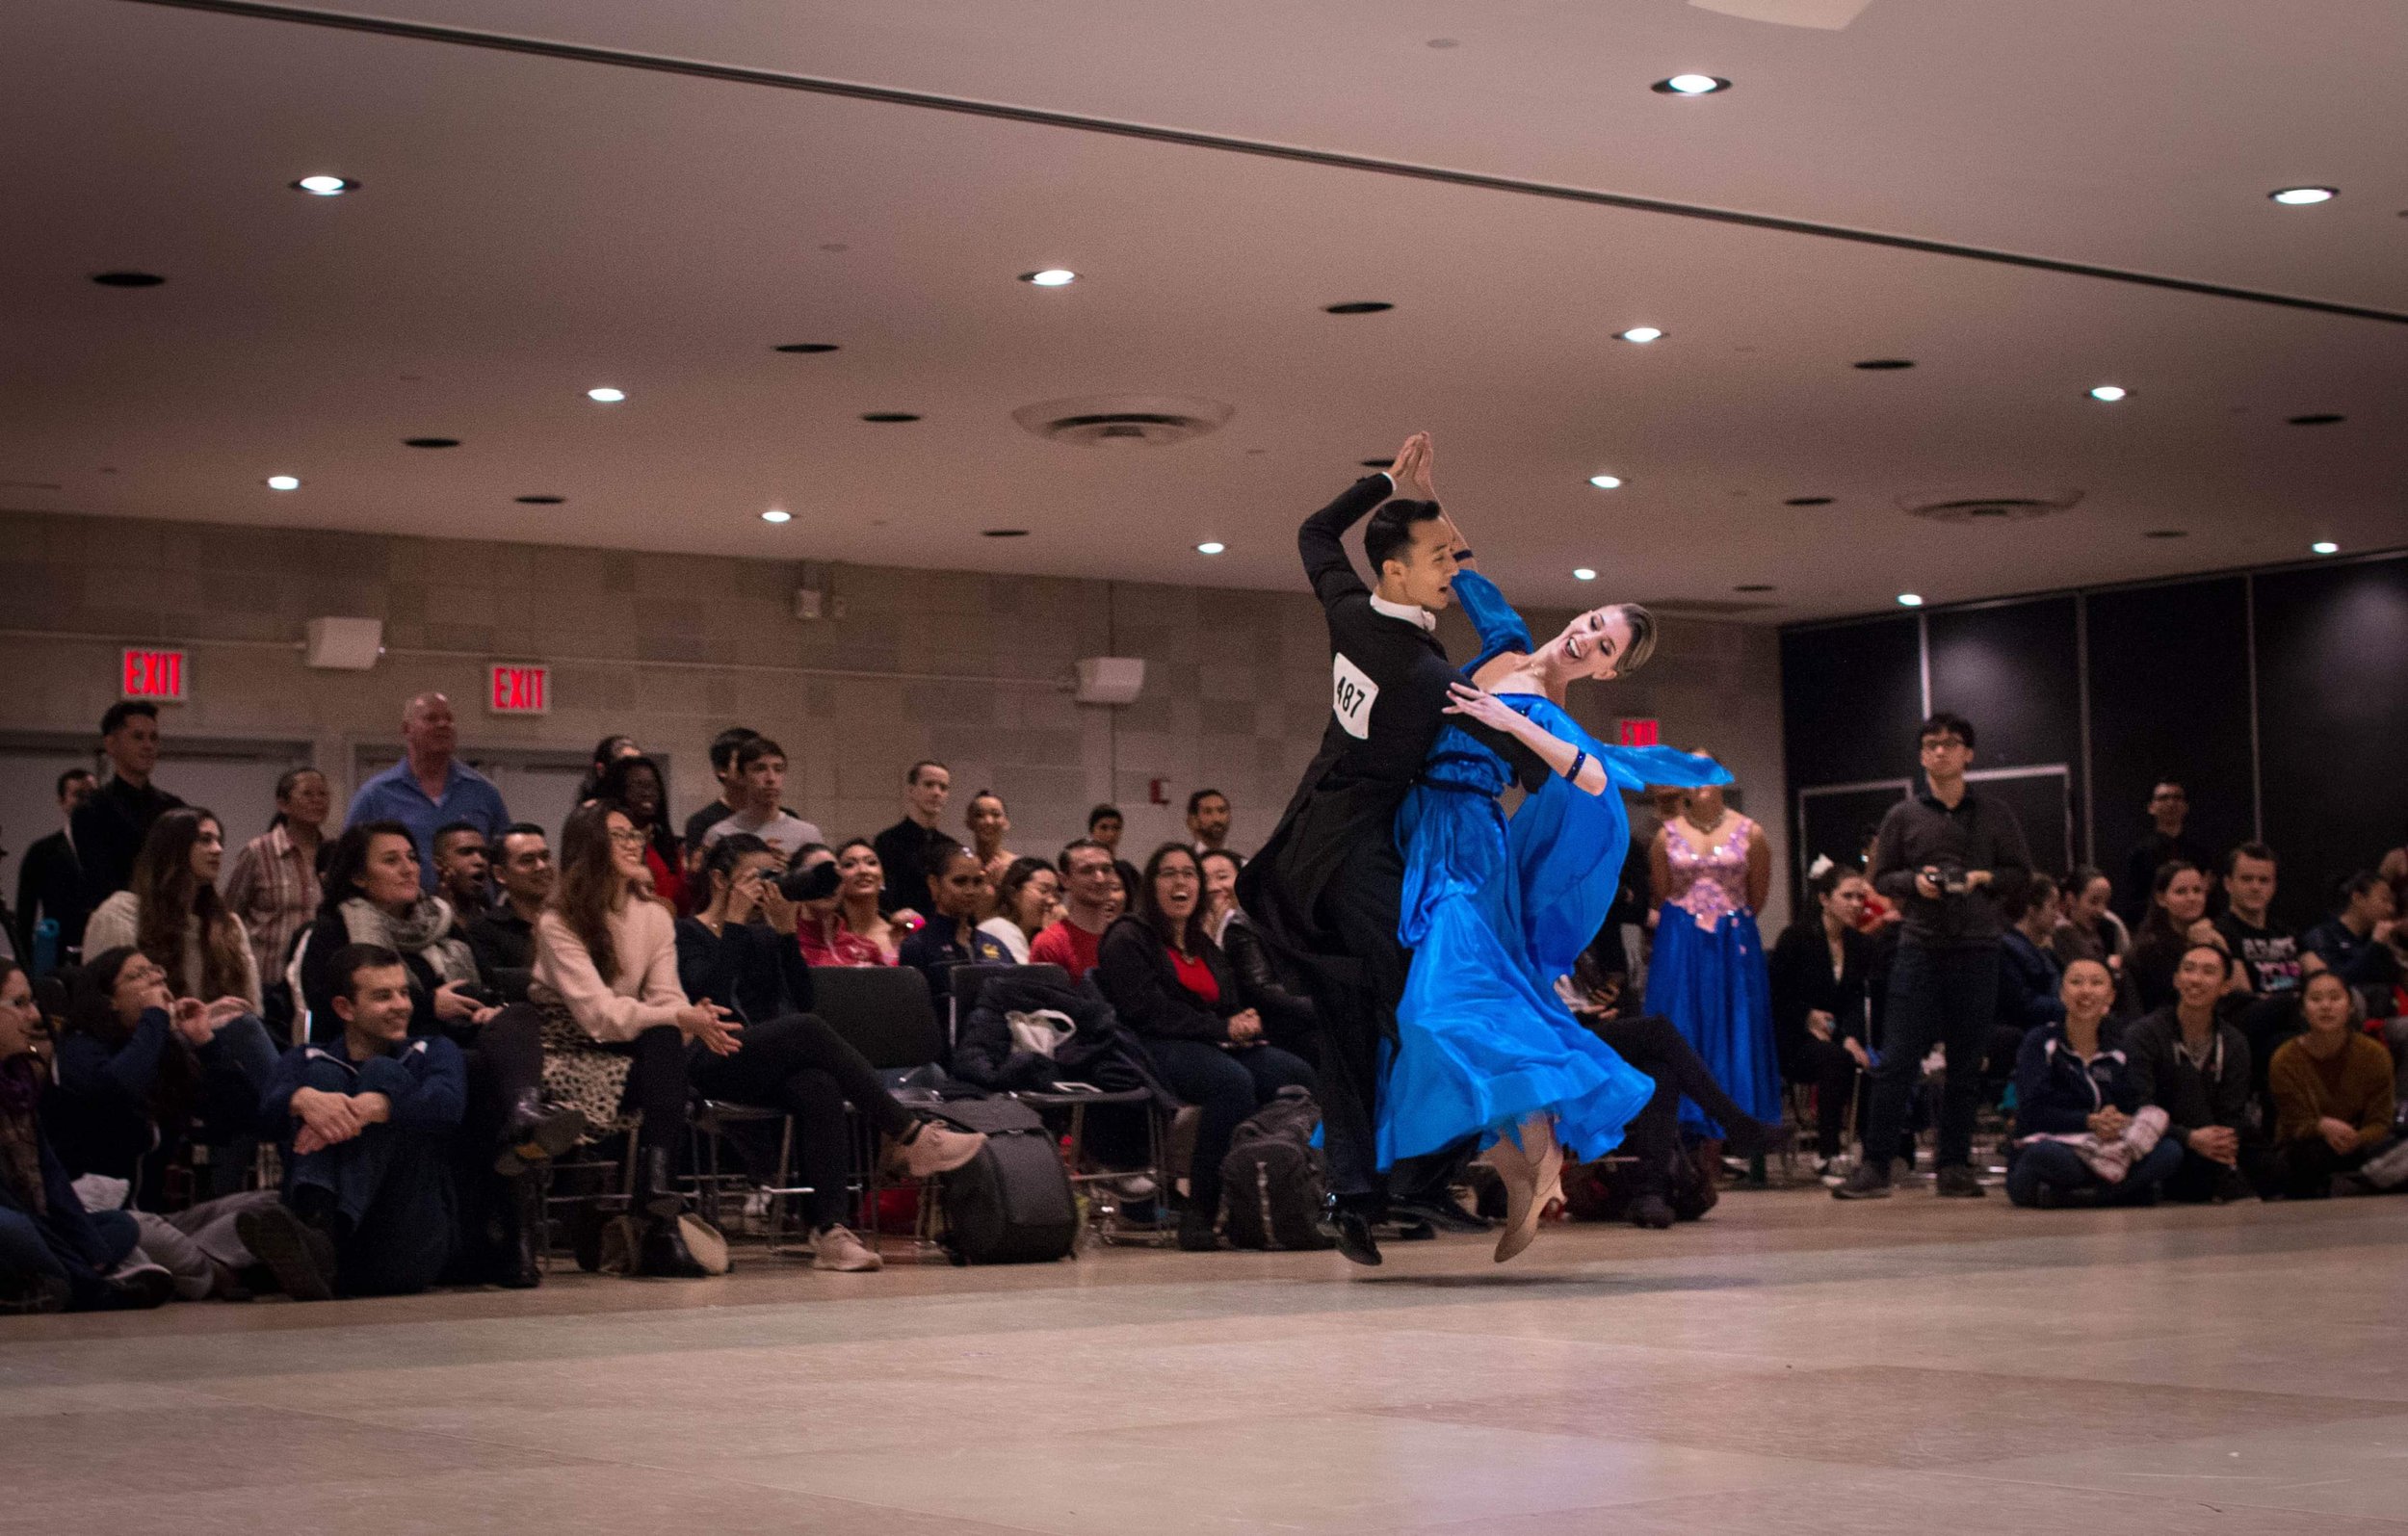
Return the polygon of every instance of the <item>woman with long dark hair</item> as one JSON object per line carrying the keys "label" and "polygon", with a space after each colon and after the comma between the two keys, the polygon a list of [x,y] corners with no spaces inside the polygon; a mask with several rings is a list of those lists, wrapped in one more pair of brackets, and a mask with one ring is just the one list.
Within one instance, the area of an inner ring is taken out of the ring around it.
{"label": "woman with long dark hair", "polygon": [[628,751],[613,759],[602,770],[594,798],[619,806],[645,837],[644,860],[653,876],[653,893],[682,914],[689,909],[682,842],[668,820],[666,777],[653,758]]}
{"label": "woman with long dark hair", "polygon": [[1236,1126],[1289,1085],[1316,1090],[1319,1080],[1305,1060],[1264,1041],[1264,1017],[1244,997],[1238,975],[1205,930],[1200,872],[1193,851],[1182,842],[1158,847],[1139,879],[1136,910],[1117,919],[1102,937],[1093,976],[1121,1021],[1134,1031],[1162,1080],[1179,1099],[1203,1110],[1189,1169],[1190,1194],[1178,1230],[1178,1246],[1189,1251],[1214,1251],[1221,1194],[1221,1164]]}
{"label": "woman with long dark hair", "polygon": [[[2171,1005],[2176,1000],[2174,976],[2184,950],[2196,942],[2229,950],[2227,942],[2207,916],[2211,888],[2205,872],[2188,861],[2171,860],[2159,867],[2152,883],[2147,913],[2134,940],[2128,969],[2139,1007],[2144,1013]],[[2247,967],[2235,967],[2233,974],[2245,985]]]}
{"label": "woman with long dark hair", "polygon": [[[798,938],[803,953],[813,966],[881,966],[898,964],[902,941],[911,928],[897,924],[878,909],[878,897],[884,886],[884,870],[873,842],[855,837],[832,850],[838,882],[833,894],[804,901]],[[825,849],[812,844],[797,851],[794,861],[798,869],[821,862]]]}
{"label": "woman with long dark hair", "polygon": [[995,890],[995,913],[980,924],[980,928],[1001,942],[1015,964],[1030,964],[1030,946],[1034,937],[1060,915],[1060,874],[1049,860],[1024,856],[1010,861]]}
{"label": "woman with long dark hair", "polygon": [[1862,930],[1860,919],[1871,888],[1860,871],[1822,859],[1806,881],[1809,911],[1791,924],[1774,946],[1768,966],[1773,1040],[1782,1074],[1787,1080],[1815,1087],[1818,1112],[1818,1174],[1827,1181],[1836,1179],[1843,1129],[1859,1075],[1869,1065],[1867,983],[1874,963],[1874,941]]}
{"label": "woman with long dark hair", "polygon": [[175,996],[210,1000],[239,998],[252,1013],[261,1007],[260,976],[245,926],[221,898],[216,886],[223,852],[222,824],[212,811],[185,806],[166,813],[151,826],[134,865],[131,886],[104,899],[86,924],[85,949],[92,954],[122,946],[136,947],[163,967]]}

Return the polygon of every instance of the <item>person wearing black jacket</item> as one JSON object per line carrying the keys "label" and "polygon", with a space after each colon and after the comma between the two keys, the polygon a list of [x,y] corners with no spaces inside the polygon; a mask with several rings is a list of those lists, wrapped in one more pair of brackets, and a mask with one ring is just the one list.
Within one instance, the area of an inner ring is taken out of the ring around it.
{"label": "person wearing black jacket", "polygon": [[1314,1070],[1301,1059],[1264,1041],[1264,1018],[1244,998],[1237,975],[1202,928],[1200,873],[1191,848],[1175,842],[1157,849],[1140,877],[1136,911],[1115,921],[1102,938],[1094,976],[1106,1000],[1139,1040],[1163,1081],[1182,1100],[1203,1109],[1188,1174],[1191,1195],[1177,1234],[1182,1250],[1213,1251],[1221,1195],[1220,1168],[1235,1126],[1288,1086],[1318,1087]]}
{"label": "person wearing black jacket", "polygon": [[186,803],[150,782],[161,751],[156,706],[144,701],[122,701],[110,707],[100,722],[103,748],[111,763],[111,779],[75,810],[70,819],[72,840],[81,866],[88,911],[126,886],[151,825],[164,814]]}
{"label": "person wearing black jacket", "polygon": [[1842,1133],[1860,1070],[1867,1063],[1867,983],[1874,961],[1873,941],[1857,927],[1868,888],[1862,874],[1825,860],[1806,885],[1814,913],[1793,922],[1776,942],[1769,958],[1768,975],[1775,1047],[1785,1080],[1813,1085],[1817,1095],[1819,1174],[1828,1175],[1841,1151]]}
{"label": "person wearing black jacket", "polygon": [[2079,956],[2067,965],[2060,986],[2061,1018],[2029,1030],[2020,1050],[2015,1079],[2017,1092],[2016,1145],[2010,1156],[2006,1191],[2016,1206],[2051,1209],[2074,1199],[2103,1204],[2154,1204],[2161,1185],[2184,1159],[2181,1145],[2169,1132],[2129,1163],[2121,1180],[2106,1180],[2064,1136],[2090,1136],[2096,1149],[2124,1141],[2136,1150],[2134,1117],[2146,1106],[2146,1097],[2133,1076],[2122,1026],[2107,1014],[2118,991],[2112,975],[2099,959]]}
{"label": "person wearing black jacket", "polygon": [[1312,1001],[1287,985],[1269,950],[1238,901],[1235,888],[1244,861],[1227,848],[1213,848],[1197,854],[1205,889],[1205,922],[1207,933],[1219,945],[1238,976],[1244,994],[1264,1016],[1268,1041],[1318,1066],[1318,1019]]}
{"label": "person wearing black jacket", "polygon": [[711,846],[698,874],[710,897],[699,911],[675,924],[679,981],[690,1002],[718,1003],[744,1022],[738,1050],[722,1056],[695,1042],[688,1045],[688,1080],[705,1098],[782,1110],[794,1117],[798,1173],[812,1189],[809,1211],[815,1268],[854,1271],[879,1269],[880,1259],[844,1226],[851,1159],[846,1103],[901,1147],[916,1175],[947,1172],[975,1157],[984,1137],[956,1132],[922,1118],[894,1099],[861,1053],[812,1012],[814,983],[796,938],[797,910],[773,882],[782,862],[764,840],[741,832],[725,834]]}
{"label": "person wearing black jacket", "polygon": [[2243,1169],[2258,1162],[2260,1149],[2248,1132],[2247,1118],[2252,1083],[2251,1054],[2245,1036],[2218,1016],[2234,960],[2218,944],[2194,943],[2182,952],[2173,977],[2178,1001],[2144,1017],[2130,1029],[2126,1042],[2134,1085],[2142,1102],[2161,1106],[2168,1116],[2165,1139],[2186,1150],[2179,1168],[2166,1182],[2164,1192],[2169,1199],[2224,1203],[2252,1197],[2255,1191]]}
{"label": "person wearing black jacket", "polygon": [[[15,908],[17,954],[30,967],[34,960],[36,930],[44,918],[58,922],[59,963],[65,963],[69,950],[79,949],[91,905],[85,892],[85,875],[69,830],[65,827],[31,844],[20,861]],[[93,773],[81,768],[62,771],[55,784],[62,819],[71,826],[74,812],[97,790]]]}
{"label": "person wearing black jacket", "polygon": [[[1332,1227],[1342,1254],[1360,1263],[1379,1262],[1371,1228],[1386,1205],[1386,1184],[1376,1168],[1374,1105],[1381,1040],[1392,1038],[1409,958],[1398,940],[1403,866],[1395,832],[1397,817],[1442,727],[1452,722],[1502,755],[1527,791],[1543,785],[1548,769],[1522,742],[1466,717],[1446,716],[1452,685],[1461,680],[1435,637],[1435,611],[1450,605],[1457,559],[1469,555],[1433,498],[1427,435],[1409,437],[1389,471],[1365,478],[1302,524],[1298,553],[1326,620],[1332,651],[1332,705],[1323,742],[1271,836],[1240,876],[1238,898],[1265,940],[1302,978],[1320,1015],[1322,1106],[1330,1178]],[[1343,534],[1377,507],[1364,539],[1378,589],[1366,587],[1347,552]]]}

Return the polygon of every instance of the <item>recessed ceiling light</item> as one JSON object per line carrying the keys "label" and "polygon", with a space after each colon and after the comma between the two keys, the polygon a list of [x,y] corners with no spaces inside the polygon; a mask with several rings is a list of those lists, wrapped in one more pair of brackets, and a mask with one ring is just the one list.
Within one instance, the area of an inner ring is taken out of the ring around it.
{"label": "recessed ceiling light", "polygon": [[1226,545],[1219,541],[1204,541],[1195,546],[1198,553],[1208,556],[1216,556],[1224,552]]}
{"label": "recessed ceiling light", "polygon": [[1898,594],[1897,601],[1900,606],[1910,608],[1918,608],[1924,605],[1924,599],[1921,595],[1909,592]]}
{"label": "recessed ceiling light", "polygon": [[1743,584],[1735,586],[1733,591],[1742,593],[1762,593],[1773,591],[1777,589],[1772,584]]}
{"label": "recessed ceiling light", "polygon": [[1578,581],[1586,582],[1595,580],[1597,575],[1595,570],[1585,567],[1581,567],[1573,570],[1572,575]]}
{"label": "recessed ceiling light", "polygon": [[2088,392],[2089,396],[2095,400],[2106,403],[2113,403],[2123,401],[2129,397],[2129,391],[2119,385],[2104,384],[2091,388]]}
{"label": "recessed ceiling light", "polygon": [[588,398],[597,403],[612,404],[622,402],[627,398],[622,390],[609,386],[599,386],[587,391]]}
{"label": "recessed ceiling light", "polygon": [[1395,308],[1393,302],[1365,300],[1336,303],[1324,306],[1325,312],[1334,315],[1359,315],[1385,312]]}
{"label": "recessed ceiling light", "polygon": [[361,186],[357,181],[334,175],[318,174],[304,177],[290,184],[292,188],[318,196],[337,196]]}
{"label": "recessed ceiling light", "polygon": [[1666,333],[1660,328],[1652,326],[1642,325],[1630,328],[1618,333],[1616,339],[1635,344],[1648,344],[1660,339]]}
{"label": "recessed ceiling light", "polygon": [[1912,360],[1899,358],[1873,358],[1858,361],[1852,364],[1855,369],[1866,371],[1897,371],[1910,369],[1916,366]]}
{"label": "recessed ceiling light", "polygon": [[1016,538],[1028,536],[1029,531],[1025,529],[1008,528],[982,530],[982,536],[989,538]]}
{"label": "recessed ceiling light", "polygon": [[2338,189],[2324,186],[2302,186],[2275,190],[2268,195],[2271,199],[2281,204],[2296,206],[2316,204],[2331,200],[2338,195]]}
{"label": "recessed ceiling light", "polygon": [[918,414],[906,412],[882,411],[863,413],[860,418],[863,422],[880,424],[911,423],[919,421],[923,418]]}
{"label": "recessed ceiling light", "polygon": [[550,506],[563,504],[566,498],[557,495],[537,494],[514,497],[515,502],[522,505],[538,506]]}
{"label": "recessed ceiling light", "polygon": [[1594,487],[1602,489],[1611,489],[1620,487],[1623,483],[1621,478],[1609,474],[1599,474],[1588,477],[1587,483]]}
{"label": "recessed ceiling light", "polygon": [[2345,421],[2346,417],[2338,413],[2310,413],[2288,418],[2288,424],[2295,426],[2319,426],[2340,424]]}
{"label": "recessed ceiling light", "polygon": [[277,491],[291,491],[299,489],[302,482],[297,477],[279,474],[267,477],[265,482],[270,489]]}
{"label": "recessed ceiling light", "polygon": [[1048,268],[1021,274],[1020,280],[1038,287],[1051,288],[1067,286],[1077,279],[1078,274],[1070,270],[1058,268]]}
{"label": "recessed ceiling light", "polygon": [[2320,556],[2329,556],[2339,553],[2340,547],[2336,542],[2325,540],[2319,540],[2311,545],[2312,553]]}
{"label": "recessed ceiling light", "polygon": [[425,436],[408,438],[404,440],[406,446],[421,449],[446,449],[455,448],[460,445],[460,440],[449,437]]}
{"label": "recessed ceiling light", "polygon": [[1696,96],[1719,92],[1730,88],[1731,80],[1699,73],[1682,73],[1657,82],[1651,88],[1655,92],[1689,96]]}
{"label": "recessed ceiling light", "polygon": [[2187,536],[2187,531],[2179,529],[2159,529],[2145,532],[2143,536],[2148,539],[2159,540],[2180,539]]}
{"label": "recessed ceiling light", "polygon": [[772,524],[782,524],[791,520],[791,513],[781,508],[770,508],[760,514],[763,521]]}
{"label": "recessed ceiling light", "polygon": [[773,350],[779,352],[797,354],[818,354],[835,351],[839,350],[838,344],[822,343],[794,343],[778,345]]}
{"label": "recessed ceiling light", "polygon": [[93,274],[91,279],[94,284],[118,288],[144,288],[159,286],[166,281],[164,277],[154,273],[133,271],[112,271]]}
{"label": "recessed ceiling light", "polygon": [[1827,496],[1810,496],[1787,498],[1783,504],[1790,507],[1800,508],[1831,505],[1835,498]]}

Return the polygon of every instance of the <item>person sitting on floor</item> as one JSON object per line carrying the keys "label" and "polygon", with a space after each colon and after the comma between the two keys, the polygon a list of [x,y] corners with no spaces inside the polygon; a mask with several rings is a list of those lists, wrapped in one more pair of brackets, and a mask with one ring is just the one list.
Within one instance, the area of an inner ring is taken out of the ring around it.
{"label": "person sitting on floor", "polygon": [[2017,1206],[2049,1209],[2071,1204],[2154,1204],[2164,1182],[2183,1163],[2182,1144],[2167,1134],[2164,1110],[2144,1105],[2122,1046],[2122,1028],[2107,1015],[2118,988],[2103,960],[2079,955],[2066,966],[2060,984],[2063,1019],[2032,1028],[2025,1037],[2016,1071],[2017,1136],[2007,1177],[2008,1197]]}
{"label": "person sitting on floor", "polygon": [[444,1037],[409,1033],[414,1005],[410,977],[400,953],[381,946],[352,943],[328,957],[325,971],[332,1012],[344,1028],[338,1042],[297,1046],[284,1056],[261,1102],[261,1116],[281,1137],[285,1165],[282,1204],[245,1213],[237,1224],[243,1240],[295,1300],[326,1300],[337,1295],[412,1294],[440,1278],[458,1241],[451,1142],[459,1128],[466,1101],[466,1074],[459,1048]]}
{"label": "person sitting on floor", "polygon": [[2332,1191],[2337,1177],[2354,1172],[2392,1148],[2395,1103],[2390,1053],[2362,1030],[2357,995],[2337,973],[2327,970],[2308,975],[2299,1002],[2307,1032],[2281,1045],[2273,1054],[2268,1083],[2275,1111],[2274,1137],[2269,1159],[2270,1185],[2288,1199],[2320,1199]]}
{"label": "person sitting on floor", "polygon": [[2172,978],[2178,1001],[2144,1017],[2130,1029],[2126,1042],[2133,1085],[2143,1104],[2162,1107],[2170,1118],[2166,1136],[2184,1149],[2182,1163],[2163,1187],[2167,1199],[2224,1203],[2255,1197],[2254,1189],[2242,1171],[2243,1138],[2252,1081],[2249,1047],[2239,1030],[2219,1018],[2219,1002],[2226,994],[2235,963],[2219,941],[2196,942],[2182,950]]}

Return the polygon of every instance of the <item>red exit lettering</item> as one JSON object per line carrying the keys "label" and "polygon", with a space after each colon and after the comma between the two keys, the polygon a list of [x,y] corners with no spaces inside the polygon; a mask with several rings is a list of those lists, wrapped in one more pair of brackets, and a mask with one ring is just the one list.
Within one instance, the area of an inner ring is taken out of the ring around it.
{"label": "red exit lettering", "polygon": [[1652,746],[1660,744],[1660,722],[1654,718],[1628,717],[1619,720],[1619,744],[1626,746]]}
{"label": "red exit lettering", "polygon": [[158,650],[126,648],[121,651],[121,698],[162,701],[183,701],[186,697],[187,679],[186,653],[179,650]]}
{"label": "red exit lettering", "polygon": [[495,714],[548,714],[548,666],[495,664],[489,667],[488,708]]}

